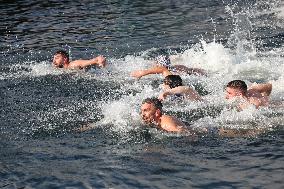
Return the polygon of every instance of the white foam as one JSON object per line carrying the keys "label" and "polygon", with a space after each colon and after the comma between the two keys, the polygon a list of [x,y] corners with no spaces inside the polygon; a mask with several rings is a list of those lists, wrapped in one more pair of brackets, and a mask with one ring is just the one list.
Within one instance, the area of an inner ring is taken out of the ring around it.
{"label": "white foam", "polygon": [[[182,64],[191,67],[195,67],[205,69],[209,73],[207,77],[203,76],[190,76],[182,75],[185,84],[194,84],[198,83],[204,87],[210,94],[204,96],[205,102],[186,102],[182,104],[175,102],[166,102],[164,107],[166,111],[190,113],[200,109],[206,109],[210,107],[215,107],[223,110],[216,118],[206,116],[193,122],[187,118],[180,118],[185,121],[193,123],[193,127],[216,127],[225,126],[233,128],[250,128],[255,126],[260,127],[270,127],[283,121],[283,118],[278,117],[274,119],[269,118],[267,115],[271,109],[259,110],[251,108],[241,112],[234,110],[226,109],[226,102],[224,98],[224,86],[230,81],[234,79],[240,79],[244,80],[248,83],[259,80],[273,83],[273,91],[271,95],[272,100],[283,101],[284,91],[284,60],[281,48],[276,49],[265,52],[261,52],[251,53],[251,51],[245,52],[235,49],[231,49],[217,42],[210,42],[200,41],[199,43],[179,54],[172,57],[174,64]],[[142,52],[142,56],[133,56],[129,55],[121,59],[109,58],[107,67],[102,69],[95,69],[79,76],[88,79],[104,80],[116,82],[122,86],[119,92],[132,91],[137,91],[132,94],[124,95],[118,100],[111,100],[107,102],[101,102],[100,107],[102,111],[103,118],[94,125],[112,125],[112,129],[116,132],[124,133],[141,125],[141,122],[139,113],[142,100],[149,97],[157,96],[162,88],[154,88],[149,84],[154,78],[159,80],[162,83],[163,76],[150,76],[144,77],[139,80],[130,77],[130,73],[135,70],[146,69],[153,65],[153,61],[145,60]],[[23,65],[31,71],[23,70],[19,70],[16,74],[17,77],[29,76],[36,77],[52,74],[51,75],[63,74],[66,70],[55,69],[47,62],[30,62]],[[72,106],[71,108],[55,110],[55,112],[44,113],[42,117],[46,117],[52,119],[52,116],[60,116],[59,111],[63,114],[67,112],[72,112]],[[82,105],[90,106],[91,102]],[[282,114],[284,110],[278,110]],[[50,128],[57,127],[51,125]],[[77,103],[76,106],[81,105]],[[75,117],[74,119],[80,119]]]}
{"label": "white foam", "polygon": [[206,41],[201,41],[200,43],[185,51],[179,56],[179,60],[174,62],[176,63],[174,64],[181,64],[185,65],[189,67],[202,68],[211,72],[229,72],[230,65],[231,65],[233,61],[231,55],[230,57],[229,49],[224,48],[224,46],[218,43],[213,42],[209,43],[204,42]]}
{"label": "white foam", "polygon": [[[258,17],[269,14],[275,13],[280,20],[284,19],[284,5],[283,3],[273,9],[262,12],[255,10],[246,12],[234,13],[234,10],[227,7],[227,11],[235,21],[237,28],[232,28],[232,35],[227,37],[229,40],[228,47],[214,41],[208,42],[203,40],[179,54],[170,57],[173,64],[181,64],[190,67],[205,69],[208,73],[208,76],[190,76],[182,75],[185,84],[194,84],[198,83],[204,87],[210,94],[204,96],[205,102],[186,102],[182,104],[175,102],[165,102],[165,111],[181,112],[185,113],[192,112],[199,108],[207,109],[213,106],[221,109],[220,113],[215,117],[206,116],[192,123],[194,127],[218,127],[225,126],[233,128],[270,127],[283,122],[283,108],[262,108],[258,110],[252,107],[240,112],[233,109],[227,109],[224,97],[224,87],[230,81],[234,79],[242,79],[248,83],[258,81],[268,82],[272,83],[273,87],[271,99],[277,101],[284,101],[284,47],[270,50],[265,52],[257,51],[252,41],[246,38],[250,36],[251,26],[258,27],[265,26],[266,23],[259,19],[251,24],[249,19],[251,16]],[[135,70],[147,69],[153,65],[153,61],[144,59],[148,52],[156,49],[150,49],[143,52],[138,56],[128,55],[120,59],[112,58],[108,59],[108,65],[102,69],[93,69],[86,73],[79,76],[88,79],[104,80],[117,83],[121,85],[120,93],[130,90],[137,91],[133,94],[123,95],[120,99],[101,102],[100,107],[102,111],[103,117],[97,124],[100,125],[112,125],[114,131],[121,132],[126,132],[141,124],[139,112],[141,103],[143,99],[154,96],[158,96],[161,88],[154,88],[149,83],[154,79],[158,79],[162,83],[163,76],[150,76],[144,77],[139,80],[131,77],[130,73]],[[49,62],[28,62],[23,65],[32,71],[20,70],[7,75],[2,75],[1,79],[13,77],[24,77],[28,76],[37,77],[51,74],[52,75],[62,74],[67,71],[60,69],[54,69]],[[49,113],[49,116],[60,116],[57,112],[70,112],[70,109],[59,109]],[[281,116],[272,119],[271,115],[276,112]],[[241,26],[239,20],[243,20],[245,24]],[[280,26],[283,27],[283,22],[278,21]],[[91,102],[82,105],[90,106]],[[268,23],[269,26],[276,22]],[[191,122],[186,117],[185,120]]]}
{"label": "white foam", "polygon": [[[282,20],[284,19],[284,3],[282,0],[282,3],[276,8],[275,9],[277,17]],[[284,26],[284,24],[282,23],[283,28]]]}
{"label": "white foam", "polygon": [[57,69],[53,67],[52,67],[51,63],[47,62],[43,61],[45,62],[41,62],[36,64],[30,64],[31,69],[31,73],[30,73],[31,75],[37,77],[37,76],[52,75],[56,75],[64,73],[62,69]]}
{"label": "white foam", "polygon": [[[206,101],[205,103],[192,102],[182,103],[169,103],[165,102],[165,108],[167,111],[182,112],[191,112],[198,108],[206,108],[209,106],[224,107],[220,114],[217,118],[205,117],[193,123],[193,126],[202,127],[214,126],[215,127],[226,126],[232,128],[240,128],[269,127],[279,123],[280,118],[276,121],[265,114],[271,110],[268,108],[258,110],[252,107],[240,112],[233,110],[227,110],[225,106],[226,102],[224,98],[224,86],[230,81],[234,79],[242,79],[249,83],[259,80],[273,83],[273,88],[272,99],[283,99],[284,86],[283,83],[284,74],[283,70],[284,66],[284,58],[272,52],[262,52],[252,53],[250,52],[239,55],[236,53],[242,53],[227,48],[221,44],[214,42],[207,43],[202,41],[179,55],[172,56],[174,64],[182,64],[191,67],[196,67],[208,70],[208,77],[188,76],[182,76],[186,83],[191,83],[200,82],[210,93],[203,97]],[[146,84],[152,77],[147,77],[135,82],[131,87],[142,91],[134,96],[124,96],[121,100],[109,102],[109,104],[103,107],[103,111],[104,117],[103,122],[106,124],[114,124],[120,131],[126,128],[131,129],[131,125],[138,125],[140,120],[138,113],[142,99],[153,96],[158,96],[159,89],[153,89],[151,85]],[[130,67],[125,68],[121,65],[113,66],[117,70],[121,69],[126,75],[128,71],[146,68],[152,64],[148,61],[142,60],[141,57],[128,56],[124,61],[119,63],[128,65],[135,64]],[[136,68],[137,60],[141,61]]]}
{"label": "white foam", "polygon": [[132,124],[138,119],[139,115],[135,109],[135,102],[131,101],[131,97],[126,98],[118,100],[120,101],[115,101],[107,103],[102,106],[102,112],[104,116],[104,117],[100,122],[101,124],[108,125],[114,125],[113,129],[116,131],[125,131],[131,129]]}

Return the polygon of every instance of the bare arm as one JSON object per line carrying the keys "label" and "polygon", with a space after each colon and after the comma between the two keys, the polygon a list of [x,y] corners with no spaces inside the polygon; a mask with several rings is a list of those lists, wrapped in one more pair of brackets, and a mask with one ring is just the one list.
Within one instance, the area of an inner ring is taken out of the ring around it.
{"label": "bare arm", "polygon": [[183,72],[190,75],[192,74],[197,75],[206,75],[206,71],[202,69],[198,68],[189,68],[183,65],[174,65],[173,67],[175,70],[179,72]]}
{"label": "bare arm", "polygon": [[183,95],[187,98],[191,100],[200,101],[202,101],[202,99],[197,92],[193,89],[187,86],[178,86],[180,87],[176,87],[168,90],[160,94],[159,99],[162,100],[167,99],[165,98],[169,95],[174,95],[178,94]]}
{"label": "bare arm", "polygon": [[263,129],[228,129],[220,128],[218,132],[219,135],[223,137],[255,137],[259,135],[264,133],[266,131]]}
{"label": "bare arm", "polygon": [[131,76],[136,78],[138,79],[144,76],[152,74],[161,74],[166,77],[166,76],[171,75],[173,74],[166,68],[162,66],[155,66],[146,70],[141,70],[135,71],[131,73]]}
{"label": "bare arm", "polygon": [[97,65],[101,67],[104,67],[106,63],[106,59],[102,56],[98,56],[98,57],[88,60],[77,60],[70,62],[68,67],[73,69],[78,68],[83,68],[93,65]]}

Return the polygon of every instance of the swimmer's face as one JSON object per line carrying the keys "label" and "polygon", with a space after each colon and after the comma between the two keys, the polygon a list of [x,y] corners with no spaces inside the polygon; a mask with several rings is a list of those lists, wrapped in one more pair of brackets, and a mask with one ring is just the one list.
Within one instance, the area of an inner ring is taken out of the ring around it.
{"label": "swimmer's face", "polygon": [[55,54],[53,58],[53,65],[58,68],[62,68],[65,62],[67,62],[67,58],[61,54]]}
{"label": "swimmer's face", "polygon": [[228,87],[226,89],[226,94],[225,98],[229,100],[236,97],[241,96],[243,96],[243,94],[241,90],[239,89]]}
{"label": "swimmer's face", "polygon": [[153,104],[149,103],[144,103],[143,105],[142,103],[141,110],[141,116],[143,120],[146,124],[149,124],[154,123],[155,120],[158,114],[157,114],[159,110],[157,109],[156,108]]}

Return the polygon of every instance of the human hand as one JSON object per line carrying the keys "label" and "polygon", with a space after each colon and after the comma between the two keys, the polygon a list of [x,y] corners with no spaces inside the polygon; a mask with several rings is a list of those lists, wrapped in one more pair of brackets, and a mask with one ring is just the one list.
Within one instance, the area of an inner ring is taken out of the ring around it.
{"label": "human hand", "polygon": [[105,67],[106,63],[106,58],[100,55],[101,56],[96,57],[97,63],[100,67]]}

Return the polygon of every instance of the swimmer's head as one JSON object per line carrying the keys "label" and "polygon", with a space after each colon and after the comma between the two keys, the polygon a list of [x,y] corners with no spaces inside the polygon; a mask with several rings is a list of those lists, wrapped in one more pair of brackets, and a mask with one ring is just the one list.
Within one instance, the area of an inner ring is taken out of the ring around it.
{"label": "swimmer's head", "polygon": [[156,59],[155,59],[158,65],[163,66],[167,68],[171,66],[171,62],[169,57],[164,55],[159,55],[161,56],[156,57]]}
{"label": "swimmer's head", "polygon": [[171,89],[176,87],[184,85],[182,84],[182,80],[180,76],[178,75],[169,75],[165,77],[163,82],[164,86],[164,88],[168,88]]}
{"label": "swimmer's head", "polygon": [[247,86],[245,82],[241,80],[232,80],[234,81],[230,81],[227,85],[226,90],[226,99],[231,99],[238,96],[245,96],[247,91]]}
{"label": "swimmer's head", "polygon": [[142,102],[141,109],[141,116],[144,122],[148,124],[154,123],[155,125],[162,115],[162,108],[163,106],[161,102],[158,98],[147,98]]}
{"label": "swimmer's head", "polygon": [[59,68],[63,68],[64,64],[68,64],[69,62],[69,55],[66,51],[60,50],[56,52],[55,53],[53,59],[53,64],[54,66]]}

